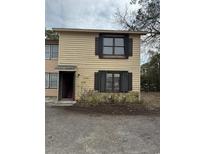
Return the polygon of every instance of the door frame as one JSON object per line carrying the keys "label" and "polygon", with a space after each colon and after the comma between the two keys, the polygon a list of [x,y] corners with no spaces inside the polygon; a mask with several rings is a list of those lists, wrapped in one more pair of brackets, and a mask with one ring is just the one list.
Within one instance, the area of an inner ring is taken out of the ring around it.
{"label": "door frame", "polygon": [[75,100],[75,86],[76,80],[75,82],[76,75],[76,71],[59,71],[58,75],[59,74],[58,80],[59,78],[58,83],[58,96],[57,94],[58,98],[57,98],[59,101],[63,99],[62,96],[62,86],[63,82],[62,77],[63,79],[62,74],[62,72],[69,72],[73,73],[73,87],[72,98],[71,98],[74,102]]}

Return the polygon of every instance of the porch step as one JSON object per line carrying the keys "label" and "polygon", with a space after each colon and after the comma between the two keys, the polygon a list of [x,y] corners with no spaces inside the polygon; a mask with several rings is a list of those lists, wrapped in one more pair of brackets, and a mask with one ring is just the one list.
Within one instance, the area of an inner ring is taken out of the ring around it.
{"label": "porch step", "polygon": [[55,106],[73,106],[76,102],[77,101],[64,100],[60,100],[62,101],[51,102],[47,103],[48,105]]}

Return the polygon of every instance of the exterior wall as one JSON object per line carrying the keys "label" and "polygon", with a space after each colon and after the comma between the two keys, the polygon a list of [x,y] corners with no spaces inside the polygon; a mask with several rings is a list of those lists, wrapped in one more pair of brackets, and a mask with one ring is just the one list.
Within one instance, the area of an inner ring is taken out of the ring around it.
{"label": "exterior wall", "polygon": [[48,97],[52,96],[53,97],[57,97],[58,92],[57,89],[45,89],[45,96]]}
{"label": "exterior wall", "polygon": [[134,91],[140,92],[140,35],[134,34],[130,35],[130,38],[133,38],[133,55],[127,59],[99,59],[98,55],[95,55],[95,37],[98,37],[98,33],[68,32],[61,32],[59,39],[59,54],[58,65],[73,65],[77,66],[76,72],[75,85],[75,96],[77,100],[83,90],[87,89],[94,90],[94,72],[98,72],[100,70],[112,70],[127,71],[132,72],[133,80],[132,86]]}
{"label": "exterior wall", "polygon": [[[45,60],[45,71],[46,73],[50,73],[54,72],[58,73],[58,71],[54,68],[56,68],[58,64],[58,60],[56,59],[51,59],[49,60]],[[57,97],[58,93],[58,89],[45,89],[45,95],[46,97],[50,96],[54,96]],[[58,44],[58,41],[46,40],[46,44]]]}
{"label": "exterior wall", "polygon": [[54,69],[56,68],[58,64],[58,60],[57,59],[55,60],[45,60],[45,72],[58,72]]}
{"label": "exterior wall", "polygon": [[[45,71],[46,73],[50,73],[54,72],[58,73],[58,71],[54,69],[56,68],[58,64],[58,60],[56,59],[52,59],[50,60],[45,60]],[[45,89],[45,94],[46,98],[48,96],[53,96],[57,97],[58,93],[58,90],[56,89]]]}
{"label": "exterior wall", "polygon": [[[52,59],[54,60],[45,60],[45,72],[48,73],[54,72],[58,73],[58,71],[54,69],[57,67],[58,62],[57,58],[56,60]],[[45,89],[45,94],[46,98],[48,96],[53,96],[57,97],[58,93],[58,90],[56,89]]]}

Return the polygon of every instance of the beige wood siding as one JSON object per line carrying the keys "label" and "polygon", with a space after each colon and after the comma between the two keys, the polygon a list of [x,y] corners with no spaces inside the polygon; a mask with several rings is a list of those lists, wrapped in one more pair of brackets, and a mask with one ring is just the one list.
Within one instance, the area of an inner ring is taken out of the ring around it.
{"label": "beige wood siding", "polygon": [[57,70],[55,68],[57,67],[58,61],[56,60],[45,60],[45,72],[57,72]]}
{"label": "beige wood siding", "polygon": [[45,95],[46,97],[50,96],[54,96],[57,97],[58,91],[57,89],[45,89]]}
{"label": "beige wood siding", "polygon": [[98,72],[100,70],[114,70],[127,71],[132,72],[133,76],[133,91],[140,91],[140,35],[135,35],[137,34],[130,35],[130,38],[133,38],[133,56],[129,57],[129,59],[99,59],[99,57],[95,55],[95,37],[99,37],[97,33],[86,33],[66,32],[61,32],[59,39],[59,54],[58,65],[77,65],[75,84],[76,84],[75,91],[76,97],[78,98],[80,94],[84,89],[88,90],[89,89],[94,90],[94,72]]}

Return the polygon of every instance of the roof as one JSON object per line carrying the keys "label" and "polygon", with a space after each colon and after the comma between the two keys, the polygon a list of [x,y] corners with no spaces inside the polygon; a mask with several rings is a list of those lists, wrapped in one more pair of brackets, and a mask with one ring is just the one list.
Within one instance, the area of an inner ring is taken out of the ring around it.
{"label": "roof", "polygon": [[45,43],[46,45],[55,44],[53,45],[57,44],[55,45],[59,44],[59,41],[57,40],[51,40],[45,39]]}
{"label": "roof", "polygon": [[113,30],[97,29],[86,29],[70,28],[52,28],[54,31],[59,32],[78,32],[93,33],[111,33],[126,34],[132,34],[145,35],[148,33],[146,32],[140,31],[136,31],[120,30]]}

